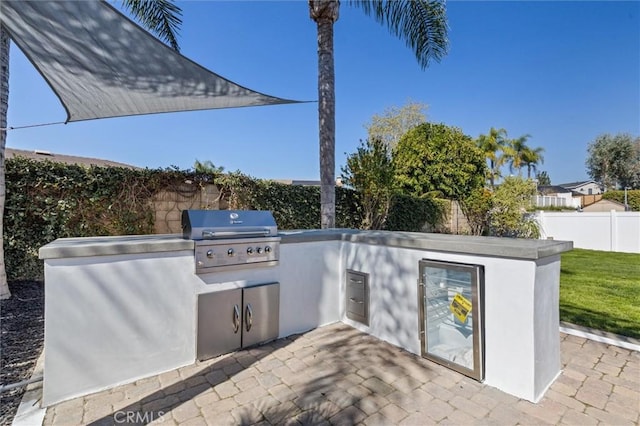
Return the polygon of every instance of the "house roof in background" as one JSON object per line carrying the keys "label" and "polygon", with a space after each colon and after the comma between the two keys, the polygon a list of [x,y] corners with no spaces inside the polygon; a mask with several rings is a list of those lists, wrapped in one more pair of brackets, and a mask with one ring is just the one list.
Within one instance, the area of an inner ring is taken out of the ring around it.
{"label": "house roof in background", "polygon": [[[307,180],[285,179],[270,179],[274,182],[290,185],[313,186],[321,186],[321,180]],[[344,185],[341,178],[336,178],[336,186],[340,187]]]}
{"label": "house roof in background", "polygon": [[591,183],[599,185],[598,184],[595,180],[588,180],[586,181],[582,181],[566,183],[555,185],[568,189],[573,189]]}
{"label": "house roof in background", "polygon": [[78,165],[88,167],[92,166],[107,167],[116,167],[132,169],[141,169],[138,167],[123,163],[107,160],[94,158],[57,154],[46,151],[35,150],[33,151],[9,148],[6,148],[5,153],[7,159],[18,157],[21,157],[34,160],[49,161],[67,164]]}
{"label": "house roof in background", "polygon": [[539,185],[537,189],[538,189],[538,192],[544,195],[551,194],[564,193],[568,193],[572,192],[571,190],[559,185]]}

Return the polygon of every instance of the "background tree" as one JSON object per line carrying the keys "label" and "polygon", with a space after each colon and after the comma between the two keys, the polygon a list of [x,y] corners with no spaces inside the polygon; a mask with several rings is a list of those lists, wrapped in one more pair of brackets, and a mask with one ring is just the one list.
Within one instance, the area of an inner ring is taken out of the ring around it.
{"label": "background tree", "polygon": [[224,172],[224,167],[220,166],[215,166],[213,162],[209,160],[202,161],[202,162],[196,159],[194,163],[194,169],[196,173],[209,174],[214,175],[219,174]]}
{"label": "background tree", "polygon": [[388,216],[394,190],[394,166],[386,144],[381,139],[369,139],[365,142],[361,142],[356,152],[347,157],[346,166],[342,168],[342,178],[344,183],[357,191],[363,211],[362,229],[382,229]]}
{"label": "background tree", "polygon": [[[318,45],[318,90],[320,166],[321,188],[321,228],[331,228],[335,226],[335,83],[333,33],[333,25],[338,20],[340,2],[336,0],[308,0],[311,19],[317,23]],[[405,0],[354,0],[348,3],[362,9],[364,13],[376,19],[376,21],[387,26],[391,33],[403,40],[413,51],[421,67],[426,68],[432,59],[438,61],[446,54],[448,44],[447,35],[446,10],[444,0],[423,0],[419,1]]]}
{"label": "background tree", "polygon": [[387,146],[389,151],[391,152],[401,137],[411,129],[421,124],[426,122],[426,111],[428,107],[426,104],[409,101],[406,105],[399,107],[394,106],[387,108],[382,115],[375,114],[372,118],[370,123],[365,126],[370,140],[379,139]]}
{"label": "background tree", "polygon": [[608,191],[603,194],[603,199],[612,200],[616,201],[624,205],[626,199],[627,204],[632,212],[633,211],[640,212],[640,189],[633,190],[626,190],[628,191],[620,190],[614,190]]}
{"label": "background tree", "polygon": [[[4,258],[3,216],[6,197],[5,166],[5,156],[7,116],[9,102],[9,71],[10,49],[10,36],[7,30],[0,23],[0,164],[0,299],[5,299],[11,296],[7,281]],[[144,0],[123,0],[123,4],[142,25],[178,51],[177,31],[181,23],[181,9],[174,4],[174,0],[158,0],[154,1]]]}
{"label": "background tree", "polygon": [[504,165],[507,158],[506,151],[509,147],[506,130],[502,128],[500,129],[496,129],[492,127],[487,135],[481,134],[478,138],[476,142],[478,146],[483,152],[489,164],[487,175],[491,188],[495,188],[495,181],[501,177],[501,167]]}
{"label": "background tree", "polygon": [[633,150],[630,171],[630,177],[629,182],[627,186],[632,189],[640,189],[640,137],[637,137],[633,143]]}
{"label": "background tree", "polygon": [[630,134],[621,133],[614,136],[609,134],[604,134],[597,137],[588,147],[588,156],[586,162],[587,173],[590,177],[599,182],[608,190],[627,187],[632,188],[640,188],[640,177],[637,176],[640,169],[640,138],[633,138]]}
{"label": "background tree", "polygon": [[393,159],[395,166],[397,184],[400,190],[408,194],[420,197],[435,191],[439,192],[446,198],[456,200],[463,199],[476,190],[484,187],[486,172],[486,162],[482,151],[477,147],[472,138],[464,134],[460,129],[440,124],[424,123],[411,130],[402,137],[393,152]]}
{"label": "background tree", "polygon": [[493,195],[492,206],[490,213],[490,223],[491,235],[502,237],[533,238],[539,238],[540,234],[539,228],[535,219],[526,214],[527,210],[532,205],[532,198],[536,193],[535,183],[530,180],[526,180],[520,177],[507,177],[504,181],[495,191]]}
{"label": "background tree", "polygon": [[524,164],[529,148],[527,145],[527,141],[530,137],[530,135],[524,135],[518,138],[509,140],[508,143],[509,146],[507,154],[507,159],[509,163],[509,170],[513,173],[514,169],[518,171],[518,175],[521,176],[521,170]]}
{"label": "background tree", "polygon": [[493,199],[492,192],[486,188],[480,188],[461,200],[460,201],[460,206],[468,222],[472,235],[484,235],[488,232],[490,225],[490,213],[493,203]]}
{"label": "background tree", "polygon": [[527,178],[531,178],[532,171],[535,173],[537,169],[537,165],[544,163],[544,158],[542,154],[544,152],[544,148],[540,147],[534,148],[526,147],[522,155],[522,165],[527,168]]}
{"label": "background tree", "polygon": [[536,174],[536,178],[538,181],[538,185],[551,185],[551,180],[547,172],[545,171],[541,171],[537,173]]}

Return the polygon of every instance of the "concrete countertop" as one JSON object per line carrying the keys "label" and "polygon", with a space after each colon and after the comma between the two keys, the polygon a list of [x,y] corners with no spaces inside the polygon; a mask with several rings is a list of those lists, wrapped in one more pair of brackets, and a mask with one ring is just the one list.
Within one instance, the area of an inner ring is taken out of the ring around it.
{"label": "concrete countertop", "polygon": [[48,259],[116,255],[162,252],[188,250],[194,250],[194,241],[185,239],[179,234],[166,234],[162,235],[146,235],[112,236],[70,238],[60,238],[44,246],[39,249],[39,259]]}
{"label": "concrete countertop", "polygon": [[[367,231],[348,229],[331,229],[327,230],[291,230],[278,232],[282,244],[305,243],[324,241],[339,241],[423,250],[533,260],[555,255],[571,250],[574,244],[570,241],[534,240],[440,234],[382,231]],[[75,238],[60,238],[40,248],[39,259],[49,259],[162,252],[194,249],[194,241],[182,238],[181,234],[149,235]]]}
{"label": "concrete countertop", "polygon": [[539,259],[559,254],[573,249],[573,241],[539,240],[490,237],[427,233],[384,231],[368,231],[348,229],[331,229],[329,230],[309,230],[281,231],[279,235],[283,244],[338,240],[358,243],[424,250],[521,259]]}

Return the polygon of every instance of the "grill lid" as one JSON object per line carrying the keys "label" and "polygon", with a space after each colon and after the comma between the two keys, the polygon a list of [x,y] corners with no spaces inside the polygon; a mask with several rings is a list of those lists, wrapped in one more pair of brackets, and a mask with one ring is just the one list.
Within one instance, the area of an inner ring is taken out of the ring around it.
{"label": "grill lid", "polygon": [[196,240],[228,238],[267,237],[277,236],[277,226],[272,214],[270,211],[253,210],[184,210],[182,213],[182,229],[184,238]]}

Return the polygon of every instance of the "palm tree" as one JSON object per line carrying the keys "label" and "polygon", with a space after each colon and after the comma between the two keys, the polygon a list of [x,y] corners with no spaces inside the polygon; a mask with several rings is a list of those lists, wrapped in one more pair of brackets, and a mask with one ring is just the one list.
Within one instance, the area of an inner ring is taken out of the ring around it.
{"label": "palm tree", "polygon": [[4,254],[3,221],[4,219],[4,207],[6,196],[5,167],[5,153],[7,121],[9,82],[9,56],[10,38],[8,33],[0,23],[0,123],[0,299],[6,299],[12,297],[7,282],[5,267]]}
{"label": "palm tree", "polygon": [[527,178],[531,178],[532,171],[535,173],[537,169],[537,164],[544,164],[544,158],[542,154],[544,152],[544,148],[540,147],[535,148],[531,148],[527,147],[522,155],[522,164],[527,167]]}
{"label": "palm tree", "polygon": [[[6,196],[5,173],[5,154],[9,85],[9,62],[10,36],[7,30],[0,23],[0,299],[8,299],[11,295],[7,281],[4,258],[3,219]],[[122,0],[124,5],[141,24],[175,49],[178,50],[177,31],[181,23],[181,9],[174,4],[174,0]]]}
{"label": "palm tree", "polygon": [[[317,25],[318,43],[318,65],[319,137],[321,188],[321,228],[333,228],[335,224],[335,83],[333,37],[333,26],[339,16],[340,0],[308,0],[310,15]],[[387,25],[391,33],[403,40],[413,50],[420,65],[423,69],[427,67],[432,59],[438,61],[446,54],[448,44],[445,8],[443,0],[353,0],[348,3],[362,9],[366,14],[375,18],[379,23]]]}
{"label": "palm tree", "polygon": [[492,127],[487,135],[481,134],[478,138],[476,142],[478,146],[483,152],[489,163],[488,178],[492,189],[495,188],[495,180],[501,176],[500,170],[507,158],[504,152],[508,151],[508,146],[507,133],[505,129],[496,129]]}
{"label": "palm tree", "polygon": [[526,144],[527,140],[531,136],[527,134],[520,137],[520,138],[509,140],[509,145],[508,160],[510,164],[509,166],[511,173],[515,169],[517,169],[520,176],[521,174],[521,169],[524,164],[526,153],[530,148]]}

